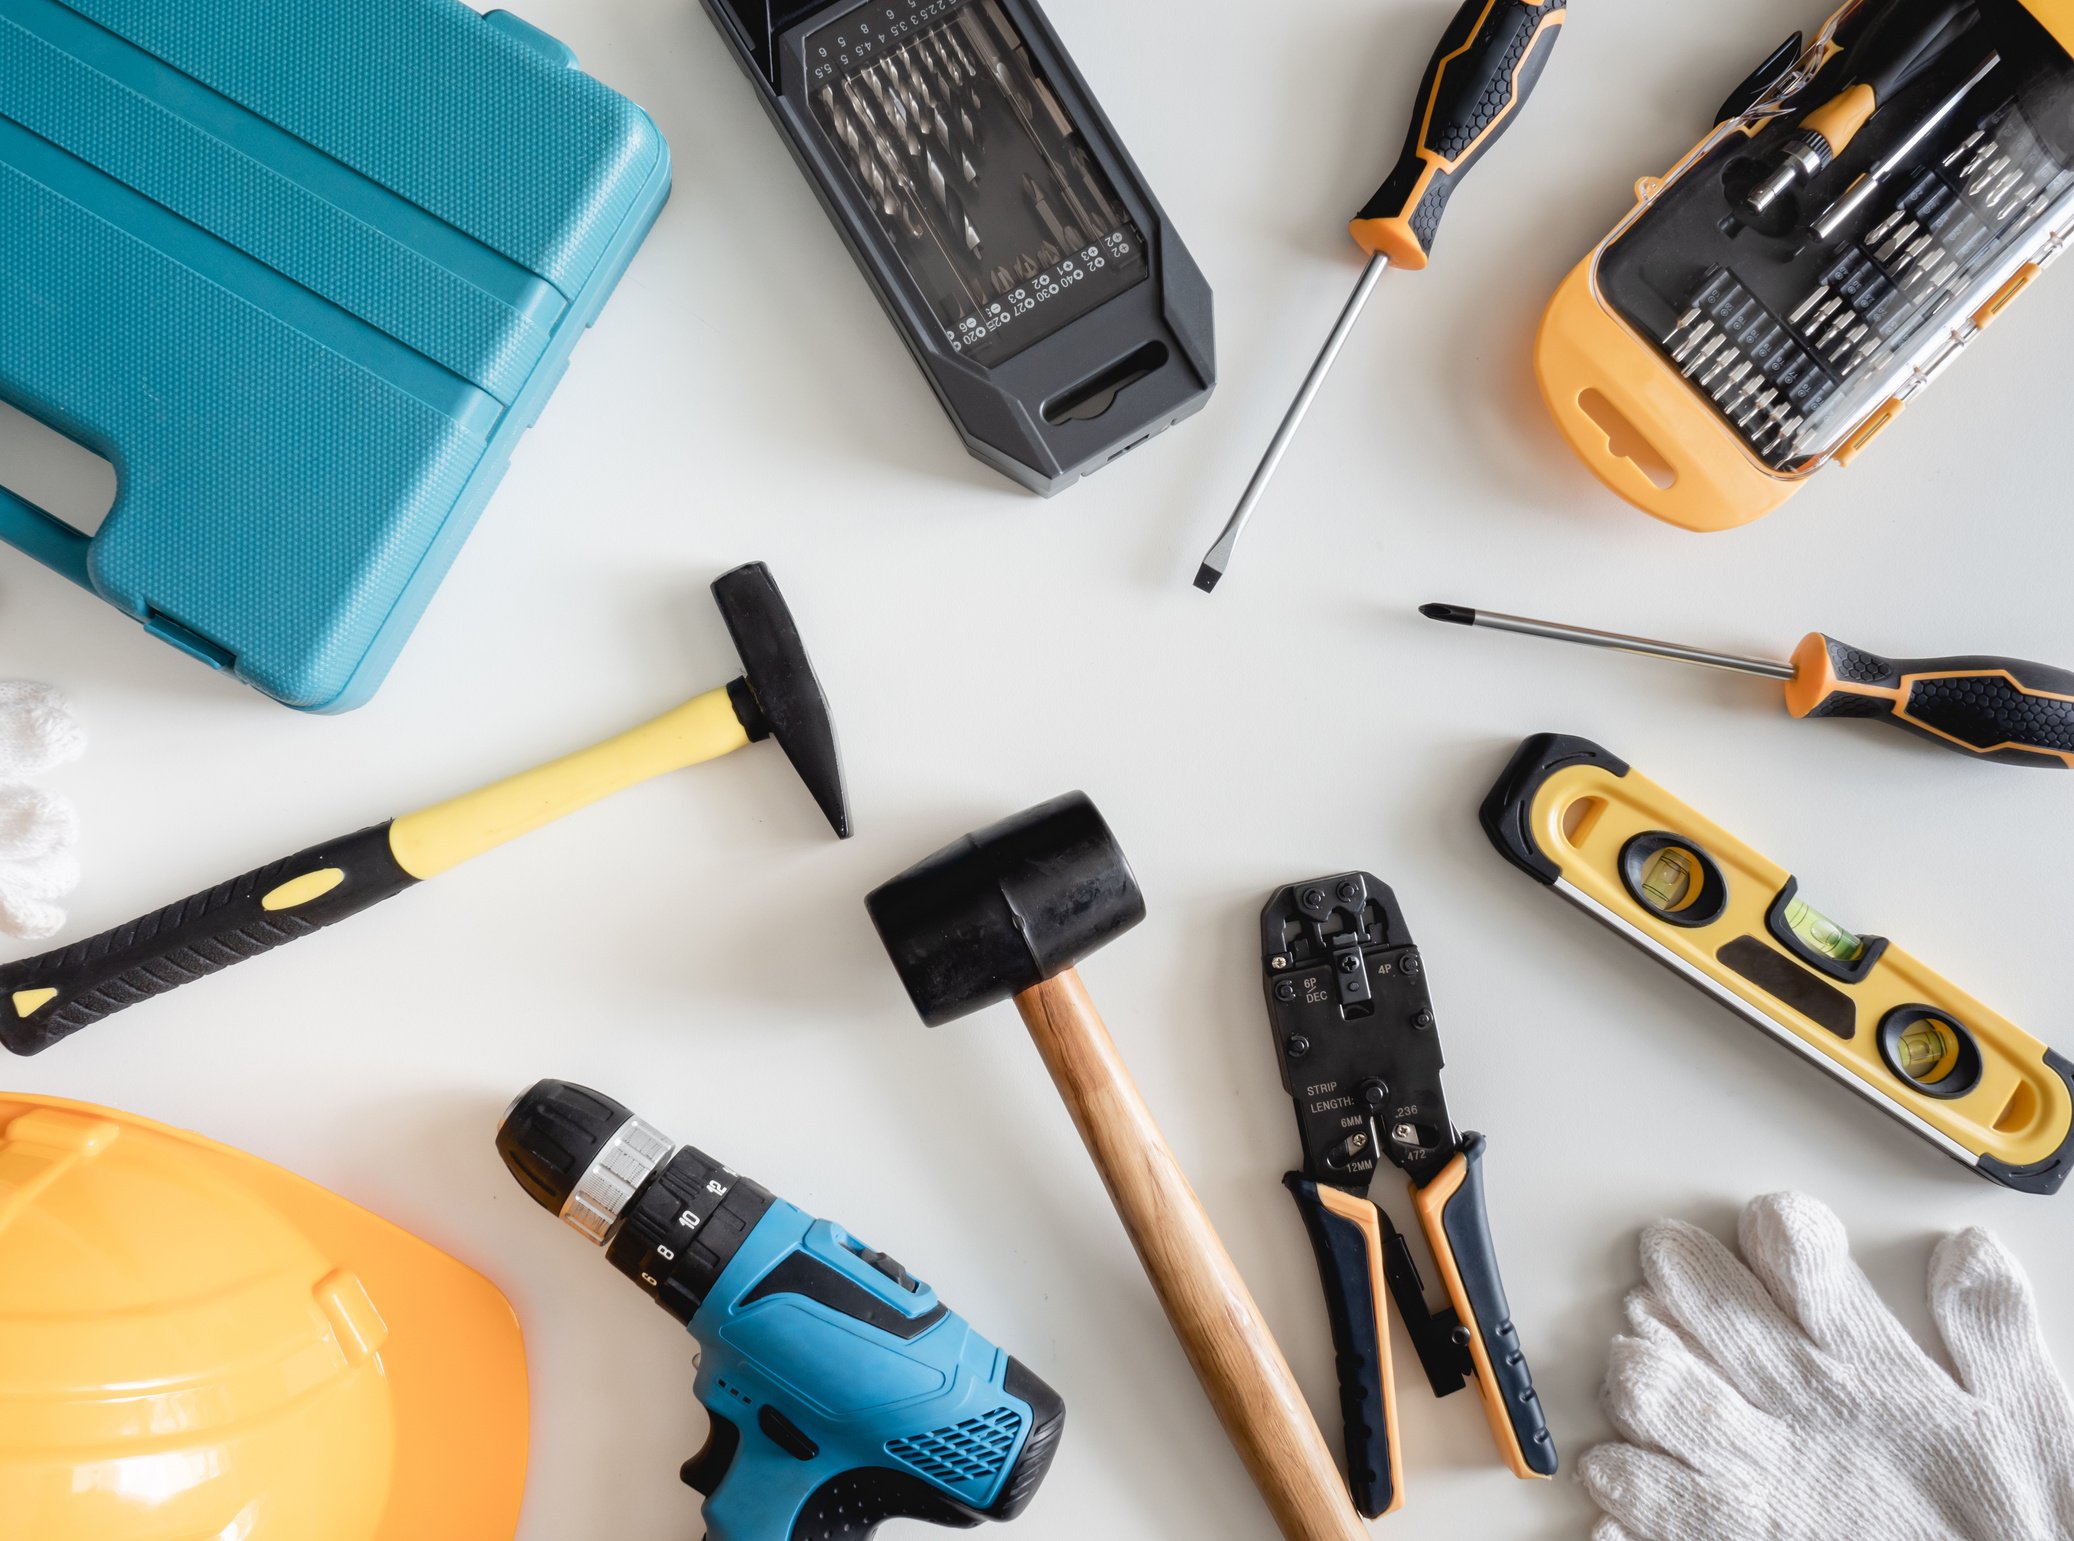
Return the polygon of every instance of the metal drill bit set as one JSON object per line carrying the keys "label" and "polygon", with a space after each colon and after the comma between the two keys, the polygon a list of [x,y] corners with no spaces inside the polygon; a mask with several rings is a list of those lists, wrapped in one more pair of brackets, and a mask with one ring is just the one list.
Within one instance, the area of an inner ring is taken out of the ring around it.
{"label": "metal drill bit set", "polygon": [[[973,456],[1029,489],[1050,496],[1134,449],[1203,406],[1215,383],[1213,304],[1209,286],[1036,0],[703,0],[714,22],[902,341]],[[840,289],[804,297],[816,322],[855,297]]]}
{"label": "metal drill bit set", "polygon": [[[1810,430],[1856,379],[1882,376],[1908,348],[1922,341],[2033,226],[2074,184],[2074,173],[2044,144],[2011,97],[1937,140],[1933,133],[2001,61],[1992,53],[1898,153],[1879,163],[1813,226],[1817,238],[1793,254],[1829,256],[1815,283],[1782,317],[1723,263],[1708,267],[1661,346],[1682,377],[1707,397],[1756,454],[1781,468],[1793,466],[1823,435]],[[1834,246],[1819,237],[1855,224],[1863,229]],[[1896,189],[1884,216],[1872,195],[1888,186]]]}
{"label": "metal drill bit set", "polygon": [[1970,286],[1973,275],[2027,230],[2069,184],[2070,176],[2009,103],[1933,164],[1916,171],[1889,214],[1843,252],[1793,318],[1826,357],[1842,358],[1844,370],[1878,362],[1891,344]]}
{"label": "metal drill bit set", "polygon": [[[952,348],[984,362],[1004,356],[1087,310],[1091,301],[1137,282],[1147,272],[1146,245],[996,0],[975,0],[904,38],[888,38],[862,62],[817,84],[812,97],[821,126],[839,143],[881,226],[922,281]],[[836,48],[847,35],[847,22],[837,29]]]}
{"label": "metal drill bit set", "polygon": [[1850,0],[1817,29],[1790,39],[1736,86],[1697,145],[1664,176],[1642,179],[1634,209],[1568,279],[1545,316],[1536,361],[1544,396],[1569,442],[1604,483],[1647,512],[1687,529],[1720,531],[1780,508],[1820,469],[1861,455],[2074,238],[2074,0]]}
{"label": "metal drill bit set", "polygon": [[1759,454],[1772,455],[1790,445],[1807,420],[1836,394],[1841,377],[1835,361],[1817,354],[1805,332],[1796,330],[1799,316],[1783,321],[1724,266],[1711,269],[1680,321],[1663,342],[1680,374],[1713,402]]}
{"label": "metal drill bit set", "polygon": [[1709,269],[1663,346],[1683,377],[1708,396],[1758,454],[1789,463],[1801,432],[1856,374],[1878,370],[1956,295],[1970,287],[1973,276],[2066,190],[2070,176],[2008,103],[1951,150],[1907,179],[1890,212],[1839,251],[1817,283],[1782,320],[1725,266]]}

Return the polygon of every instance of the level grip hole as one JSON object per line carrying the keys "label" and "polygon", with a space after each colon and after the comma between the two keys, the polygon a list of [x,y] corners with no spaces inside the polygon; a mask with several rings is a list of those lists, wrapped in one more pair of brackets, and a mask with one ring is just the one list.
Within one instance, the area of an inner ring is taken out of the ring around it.
{"label": "level grip hole", "polygon": [[2033,1086],[2027,1082],[2020,1082],[2001,1114],[1996,1119],[1993,1126],[1998,1133],[2017,1133],[2028,1129],[2037,1118],[2039,1110],[2039,1097]]}
{"label": "level grip hole", "polygon": [[1590,835],[1608,806],[1605,798],[1587,797],[1575,800],[1564,809],[1560,826],[1562,839],[1573,848],[1580,848]]}
{"label": "level grip hole", "polygon": [[1668,491],[1677,484],[1678,472],[1641,430],[1634,425],[1603,393],[1595,389],[1585,391],[1578,399],[1579,408],[1605,433],[1609,450],[1615,457],[1628,460],[1658,489]]}

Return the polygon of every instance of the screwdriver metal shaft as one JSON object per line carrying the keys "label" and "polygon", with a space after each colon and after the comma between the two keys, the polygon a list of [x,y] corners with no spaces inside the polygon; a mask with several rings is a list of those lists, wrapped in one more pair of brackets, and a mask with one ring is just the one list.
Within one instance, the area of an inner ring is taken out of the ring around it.
{"label": "screwdriver metal shaft", "polygon": [[1798,677],[1793,663],[1744,655],[1717,652],[1674,643],[1447,604],[1421,605],[1421,614],[1427,618],[1462,625],[1480,627],[1676,661],[1731,672],[1788,681]]}
{"label": "screwdriver metal shaft", "polygon": [[1423,79],[1404,148],[1389,177],[1349,224],[1350,235],[1369,258],[1355,290],[1264,455],[1238,505],[1197,570],[1195,587],[1211,593],[1226,573],[1239,540],[1383,273],[1392,266],[1418,271],[1427,266],[1438,225],[1461,178],[1509,128],[1540,77],[1565,20],[1567,0],[1463,0],[1436,47]]}
{"label": "screwdriver metal shaft", "polygon": [[1239,504],[1201,565],[1195,583],[1200,590],[1212,592],[1230,564],[1236,545],[1380,279],[1391,263],[1388,256],[1377,252],[1367,264],[1352,295],[1257,468]]}

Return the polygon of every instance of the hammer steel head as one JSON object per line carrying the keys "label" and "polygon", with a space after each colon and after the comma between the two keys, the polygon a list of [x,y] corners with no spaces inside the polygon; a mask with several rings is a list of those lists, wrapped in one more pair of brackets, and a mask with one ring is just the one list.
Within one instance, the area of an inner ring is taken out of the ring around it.
{"label": "hammer steel head", "polygon": [[1145,918],[1144,899],[1126,858],[1092,801],[1077,791],[1039,805],[953,843],[870,894],[866,906],[900,977],[926,1024],[938,1026],[1013,996],[1056,976]]}
{"label": "hammer steel head", "polygon": [[828,705],[790,611],[767,566],[759,561],[734,569],[714,582],[711,589],[744,666],[744,677],[729,687],[736,714],[752,741],[775,737],[840,839],[852,833],[839,749]]}

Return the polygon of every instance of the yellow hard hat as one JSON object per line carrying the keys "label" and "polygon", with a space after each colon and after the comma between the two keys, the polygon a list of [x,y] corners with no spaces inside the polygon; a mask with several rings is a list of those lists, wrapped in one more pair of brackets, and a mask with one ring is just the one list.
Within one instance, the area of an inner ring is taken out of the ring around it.
{"label": "yellow hard hat", "polygon": [[0,1533],[27,1541],[508,1541],[517,1527],[529,1424],[523,1346],[512,1308],[491,1282],[417,1238],[299,1177],[201,1137],[92,1105],[0,1093]]}

